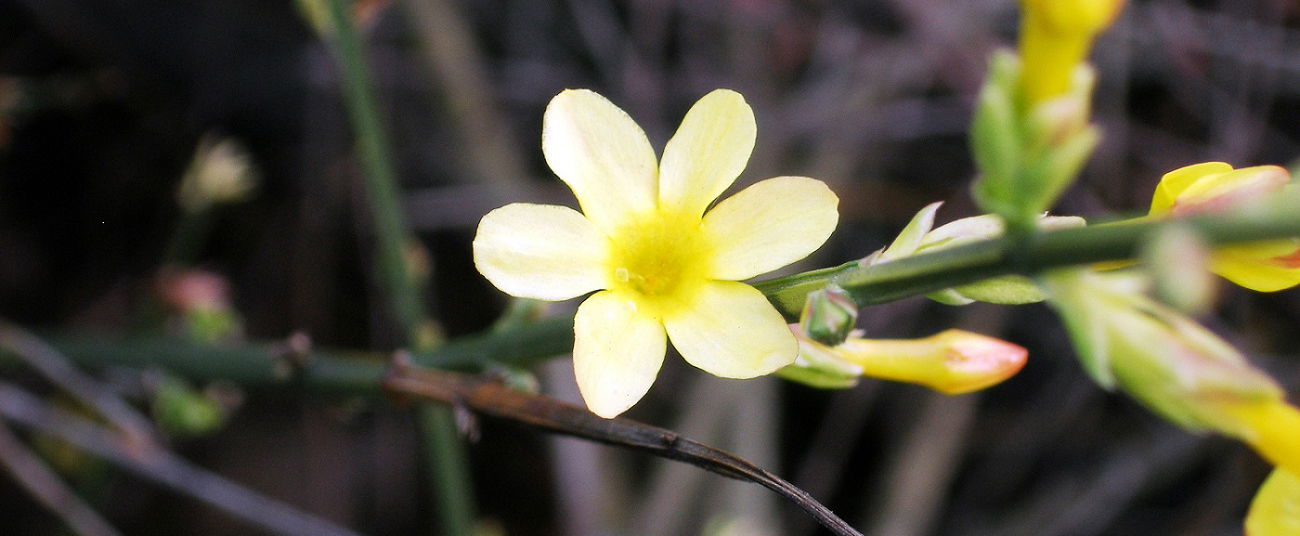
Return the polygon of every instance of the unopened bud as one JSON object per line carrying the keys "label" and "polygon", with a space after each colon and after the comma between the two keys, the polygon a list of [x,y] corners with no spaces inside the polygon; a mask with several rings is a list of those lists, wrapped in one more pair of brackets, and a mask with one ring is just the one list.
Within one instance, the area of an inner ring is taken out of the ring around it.
{"label": "unopened bud", "polygon": [[1208,162],[1183,167],[1165,174],[1156,188],[1149,214],[1155,216],[1170,214],[1178,216],[1218,212],[1241,207],[1248,203],[1264,201],[1281,192],[1291,180],[1286,169],[1279,166],[1268,165],[1234,169],[1229,164],[1221,162]]}
{"label": "unopened bud", "polygon": [[1247,536],[1289,536],[1300,534],[1300,477],[1296,472],[1282,468],[1276,468],[1261,487],[1251,504],[1245,523],[1245,532]]}
{"label": "unopened bud", "polygon": [[1300,409],[1288,404],[1284,400],[1271,398],[1263,400],[1239,400],[1222,402],[1220,410],[1231,417],[1241,427],[1237,435],[1243,441],[1250,445],[1263,457],[1274,464],[1300,474]]}
{"label": "unopened bud", "polygon": [[1044,279],[1052,295],[1051,302],[1064,319],[1087,370],[1105,387],[1116,385],[1165,418],[1192,430],[1211,430],[1249,443],[1267,459],[1284,466],[1300,467],[1300,412],[1285,402],[1284,392],[1268,375],[1248,363],[1239,351],[1199,324],[1133,290],[1126,280],[1107,274],[1091,274],[1073,269],[1048,273]]}
{"label": "unopened bud", "polygon": [[178,195],[181,206],[187,211],[193,213],[202,211],[213,205],[242,200],[255,188],[258,172],[247,149],[233,138],[220,138],[210,134],[202,138],[191,163],[181,183]]}
{"label": "unopened bud", "polygon": [[[1223,162],[1208,162],[1183,167],[1165,174],[1155,189],[1149,213],[1150,217],[1177,217],[1235,210],[1276,197],[1289,187],[1290,176],[1286,169],[1278,166],[1259,166],[1237,169]],[[1300,284],[1300,241],[1292,238],[1226,246],[1216,249],[1210,260],[1210,270],[1240,286],[1262,292],[1282,290]]]}
{"label": "unopened bud", "polygon": [[1126,0],[1022,0],[1023,14],[1021,29],[1020,52],[1024,62],[1023,88],[1029,103],[1037,103],[1066,92],[1070,86],[1070,80],[1075,68],[1085,60],[1097,35],[1114,23]]}
{"label": "unopened bud", "polygon": [[800,320],[800,326],[804,333],[814,340],[830,346],[834,346],[844,341],[853,329],[858,318],[858,306],[844,289],[831,285],[809,293]]}
{"label": "unopened bud", "polygon": [[1027,361],[1027,352],[1023,347],[998,339],[966,331],[952,329],[921,339],[873,339],[851,338],[831,350],[839,360],[858,366],[864,376],[919,384],[947,394],[961,394],[985,388],[1000,383],[1018,372]]}

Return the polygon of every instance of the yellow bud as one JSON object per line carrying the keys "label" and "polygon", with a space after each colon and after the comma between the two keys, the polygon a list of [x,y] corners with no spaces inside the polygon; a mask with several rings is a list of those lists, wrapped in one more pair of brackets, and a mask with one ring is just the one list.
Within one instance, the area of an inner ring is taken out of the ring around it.
{"label": "yellow bud", "polygon": [[1300,533],[1300,475],[1278,467],[1267,479],[1252,502],[1245,524],[1246,536],[1292,536]]}
{"label": "yellow bud", "polygon": [[1156,188],[1150,209],[1150,216],[1169,214],[1180,216],[1221,211],[1240,206],[1244,203],[1261,201],[1281,192],[1290,181],[1290,176],[1286,169],[1278,166],[1268,165],[1234,169],[1228,164],[1221,162],[1208,162],[1183,167],[1165,174]]}
{"label": "yellow bud", "polygon": [[[921,339],[900,340],[896,339],[870,339],[851,337],[840,345],[832,348],[821,348],[838,359],[862,368],[860,375],[919,384],[947,394],[962,394],[995,385],[1016,374],[1026,362],[1028,352],[1023,347],[995,338],[961,330],[952,329]],[[801,345],[821,345],[804,337],[800,337]]]}
{"label": "yellow bud", "polygon": [[1023,14],[1021,31],[1020,50],[1023,63],[1022,85],[1029,103],[1035,104],[1064,93],[1069,89],[1076,69],[1085,59],[1097,34],[1112,24],[1125,4],[1125,0],[1022,0]]}
{"label": "yellow bud", "polygon": [[[1155,189],[1149,213],[1150,217],[1185,216],[1239,209],[1251,203],[1268,200],[1288,187],[1291,178],[1287,170],[1278,166],[1268,165],[1234,169],[1224,162],[1208,162],[1183,167],[1165,174]],[[1211,258],[1211,270],[1241,286],[1263,292],[1282,290],[1300,283],[1300,240],[1285,239],[1231,246],[1218,249]]]}
{"label": "yellow bud", "polygon": [[1236,419],[1241,424],[1240,439],[1249,444],[1263,457],[1271,462],[1296,474],[1300,474],[1300,410],[1282,400],[1269,399],[1257,402],[1232,401],[1223,403],[1222,411]]}

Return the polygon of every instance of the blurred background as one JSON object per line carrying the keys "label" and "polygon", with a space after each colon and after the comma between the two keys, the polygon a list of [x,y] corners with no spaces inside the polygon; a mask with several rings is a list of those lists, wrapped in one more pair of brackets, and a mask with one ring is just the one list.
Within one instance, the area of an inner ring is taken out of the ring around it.
{"label": "blurred background", "polygon": [[[223,340],[280,340],[297,331],[326,347],[392,350],[400,339],[371,261],[375,238],[324,3],[259,0],[0,0],[0,318],[43,332],[181,332]],[[473,269],[469,241],[482,214],[515,200],[574,205],[570,193],[546,168],[540,152],[541,116],[548,99],[564,88],[592,88],[628,111],[660,149],[692,102],[714,88],[743,92],[758,117],[758,147],[735,189],[774,175],[807,175],[826,181],[842,198],[840,229],[817,254],[788,271],[835,265],[884,247],[918,209],[944,199],[940,222],[975,214],[968,190],[973,175],[965,133],[990,52],[1013,44],[1019,17],[1015,0],[708,0],[361,0],[353,4],[393,155],[405,217],[426,249],[427,295],[440,331],[450,337],[484,330],[507,304]],[[1236,441],[1187,434],[1123,397],[1101,391],[1082,373],[1057,319],[1044,307],[950,306],[912,299],[863,310],[861,325],[873,337],[915,337],[955,326],[1004,338],[1030,348],[1030,362],[1016,378],[981,393],[948,398],[918,387],[865,380],[853,390],[821,391],[775,379],[735,382],[704,375],[670,355],[654,388],[628,415],[733,452],[793,481],[868,535],[1240,534],[1240,519],[1269,467]],[[1161,173],[1197,161],[1290,165],[1300,154],[1300,6],[1289,0],[1132,0],[1117,25],[1101,37],[1093,56],[1099,75],[1094,111],[1105,141],[1057,212],[1101,219],[1144,212]],[[167,420],[165,389],[174,388],[217,415],[195,427],[164,425],[175,453],[242,485],[366,534],[435,534],[438,526],[413,411],[385,400],[326,397],[294,388],[244,390],[118,370],[97,371],[158,419]],[[813,519],[765,489],[645,455],[548,435],[514,423],[484,418],[469,450],[482,535],[821,534]],[[126,534],[248,534],[257,529],[55,441],[25,431],[20,438],[108,521]],[[1300,293],[1254,294],[1224,286],[1215,312],[1201,319],[1295,392],[1300,392]],[[0,479],[0,526],[6,534],[60,534],[68,530],[7,475]],[[558,358],[535,370],[543,392],[578,402],[569,360]],[[28,369],[9,363],[0,374],[66,405]],[[223,314],[187,318],[197,299]]]}

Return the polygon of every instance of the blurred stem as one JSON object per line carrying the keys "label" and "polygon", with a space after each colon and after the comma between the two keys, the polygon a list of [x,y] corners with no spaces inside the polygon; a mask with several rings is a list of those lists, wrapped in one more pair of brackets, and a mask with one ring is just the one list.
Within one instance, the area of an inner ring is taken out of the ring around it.
{"label": "blurred stem", "polygon": [[4,422],[0,422],[0,467],[8,471],[15,481],[47,509],[58,516],[72,532],[81,536],[116,536],[121,534],[79,497],[61,480],[56,472],[43,462],[40,456],[28,449]]}
{"label": "blurred stem", "polygon": [[375,260],[398,321],[408,336],[418,332],[424,314],[418,293],[407,271],[405,249],[411,238],[403,219],[387,134],[382,125],[374,92],[369,82],[371,78],[363,53],[361,38],[352,23],[347,0],[327,0],[331,10],[338,65],[342,71],[346,105],[354,130],[375,230]]}
{"label": "blurred stem", "polygon": [[[342,71],[347,109],[355,131],[375,233],[375,260],[394,315],[402,327],[407,345],[421,341],[421,328],[426,322],[419,286],[407,268],[406,247],[414,242],[403,219],[389,141],[381,122],[360,36],[353,24],[347,0],[328,0],[339,67]],[[442,533],[453,536],[467,536],[472,533],[473,507],[471,483],[466,469],[467,459],[445,408],[429,406],[420,409],[419,427],[427,450],[431,481],[436,487]]]}

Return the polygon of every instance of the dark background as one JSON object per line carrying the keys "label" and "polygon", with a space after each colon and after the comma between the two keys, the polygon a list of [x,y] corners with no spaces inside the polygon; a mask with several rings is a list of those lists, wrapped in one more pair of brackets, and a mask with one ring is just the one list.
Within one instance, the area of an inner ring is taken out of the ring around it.
{"label": "dark background", "polygon": [[[628,111],[660,148],[694,100],[718,86],[743,92],[758,117],[758,145],[739,186],[775,175],[806,175],[825,180],[842,197],[840,230],[802,269],[838,264],[880,248],[928,201],[947,200],[940,221],[975,214],[968,192],[972,172],[964,130],[991,51],[1014,43],[1018,3],[1011,0],[774,1],[402,0],[358,5],[410,222],[431,255],[433,274],[428,296],[441,328],[450,336],[482,330],[506,303],[473,269],[468,244],[484,212],[512,201],[573,202],[540,158],[540,121],[546,102],[564,87],[591,87]],[[396,335],[370,264],[372,234],[333,55],[292,2],[260,0],[0,0],[0,316],[32,328],[119,331],[146,330],[158,272],[181,221],[176,188],[203,136],[234,138],[248,149],[261,177],[253,196],[218,208],[189,262],[227,277],[249,339],[275,339],[299,329],[328,346],[389,349]],[[1055,317],[1044,306],[954,308],[916,299],[866,309],[861,323],[872,336],[922,336],[956,326],[1006,338],[1030,348],[1030,363],[1016,378],[980,394],[944,398],[920,388],[868,380],[852,391],[824,392],[772,379],[741,383],[708,378],[671,355],[654,389],[629,415],[747,456],[806,489],[867,534],[1233,534],[1268,467],[1246,448],[1227,439],[1187,435],[1124,397],[1103,392],[1084,376]],[[1092,55],[1099,74],[1094,114],[1106,137],[1078,184],[1062,199],[1058,213],[1105,217],[1142,212],[1161,173],[1197,161],[1289,165],[1300,152],[1300,8],[1288,0],[1198,1],[1133,1]],[[813,534],[812,520],[764,490],[668,462],[538,433],[511,423],[486,420],[471,454],[484,530],[510,534]],[[326,399],[287,389],[249,392],[228,425],[213,435],[173,443],[182,455],[250,487],[372,535],[435,532],[411,411],[388,404]],[[103,466],[67,475],[110,521],[128,534],[242,534],[251,529],[208,508]],[[1224,286],[1217,309],[1202,319],[1297,393],[1297,292],[1257,295]],[[0,478],[0,526],[6,534],[51,534],[65,529],[9,480]],[[577,400],[567,360],[539,369],[545,392]]]}

